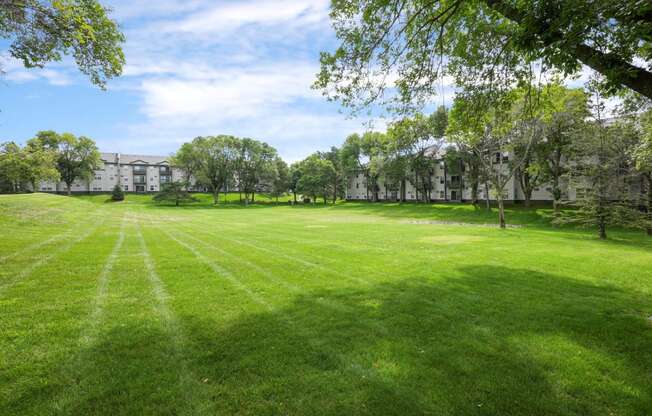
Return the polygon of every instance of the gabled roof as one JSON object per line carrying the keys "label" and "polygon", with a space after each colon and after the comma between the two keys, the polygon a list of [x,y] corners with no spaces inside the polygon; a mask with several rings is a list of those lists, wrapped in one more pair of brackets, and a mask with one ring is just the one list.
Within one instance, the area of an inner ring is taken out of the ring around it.
{"label": "gabled roof", "polygon": [[139,164],[156,165],[169,164],[168,158],[170,157],[166,156],[140,155],[120,154],[120,164]]}

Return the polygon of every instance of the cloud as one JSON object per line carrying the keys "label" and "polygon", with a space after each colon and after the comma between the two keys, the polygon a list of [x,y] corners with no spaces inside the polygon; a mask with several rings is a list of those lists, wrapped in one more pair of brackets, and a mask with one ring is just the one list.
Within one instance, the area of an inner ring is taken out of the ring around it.
{"label": "cloud", "polygon": [[266,26],[284,25],[286,30],[290,27],[304,26],[323,22],[327,17],[329,1],[323,0],[287,0],[281,3],[275,0],[253,1],[226,2],[206,7],[185,17],[179,21],[173,20],[156,24],[159,30],[166,32],[183,32],[192,33],[202,37],[223,34],[229,34],[247,25]]}
{"label": "cloud", "polygon": [[50,85],[59,86],[64,86],[72,84],[71,78],[67,73],[68,70],[65,64],[55,64],[50,67],[41,69],[37,68],[28,69],[23,66],[22,62],[11,57],[5,56],[0,56],[0,69],[2,70],[4,79],[12,82],[21,83],[39,80],[46,80]]}

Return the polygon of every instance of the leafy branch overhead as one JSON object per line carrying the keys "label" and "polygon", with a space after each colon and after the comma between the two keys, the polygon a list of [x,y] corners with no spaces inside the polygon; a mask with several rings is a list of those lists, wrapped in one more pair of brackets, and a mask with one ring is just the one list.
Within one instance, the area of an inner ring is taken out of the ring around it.
{"label": "leafy branch overhead", "polygon": [[[528,77],[530,65],[536,63],[566,75],[576,74],[583,64],[603,75],[607,89],[614,91],[626,87],[652,99],[652,2],[637,0],[598,0],[592,1],[562,0],[554,2],[539,0],[510,1],[506,0],[339,0],[333,2],[331,17],[340,45],[334,53],[321,53],[321,70],[313,87],[322,90],[328,98],[338,100],[355,111],[372,103],[380,103],[390,109],[403,110],[423,102],[438,93],[444,76],[451,76],[457,85],[468,91],[485,84],[497,89],[513,86],[513,81]],[[395,87],[396,94],[388,92]]]}
{"label": "leafy branch overhead", "polygon": [[42,67],[49,62],[62,60],[63,55],[71,55],[81,72],[87,75],[93,83],[104,89],[108,80],[121,74],[125,61],[122,45],[125,41],[125,37],[119,30],[117,23],[108,17],[109,10],[95,0],[1,0],[0,5],[0,37],[9,40],[9,54],[23,63],[26,68]]}

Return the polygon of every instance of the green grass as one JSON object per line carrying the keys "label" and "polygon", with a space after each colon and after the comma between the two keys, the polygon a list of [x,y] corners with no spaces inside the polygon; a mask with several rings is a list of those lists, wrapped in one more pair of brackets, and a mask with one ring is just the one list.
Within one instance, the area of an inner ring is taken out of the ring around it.
{"label": "green grass", "polygon": [[495,214],[460,205],[416,205],[345,203],[324,207],[261,204],[244,208],[234,204],[213,208],[207,195],[197,203],[178,208],[153,204],[148,196],[129,195],[123,203],[106,203],[107,195],[74,197],[37,194],[0,197],[0,405],[1,415],[279,414],[594,415],[652,415],[652,239],[639,232],[613,231],[609,241],[599,241],[591,231],[549,227],[549,209],[508,209],[507,222],[526,226],[504,230],[481,225],[495,223]]}

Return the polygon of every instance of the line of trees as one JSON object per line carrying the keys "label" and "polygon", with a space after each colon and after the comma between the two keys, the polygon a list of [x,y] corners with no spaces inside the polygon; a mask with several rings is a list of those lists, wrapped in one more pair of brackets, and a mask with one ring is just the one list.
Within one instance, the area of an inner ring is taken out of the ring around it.
{"label": "line of trees", "polygon": [[7,142],[0,145],[0,192],[12,192],[37,191],[39,183],[46,181],[53,182],[64,181],[68,195],[75,180],[81,179],[89,181],[93,179],[94,171],[100,164],[100,155],[96,145],[92,139],[83,136],[77,137],[69,133],[59,134],[53,131],[41,131],[22,147],[14,142]]}
{"label": "line of trees", "polygon": [[[499,225],[506,228],[504,203],[508,193],[507,186],[515,181],[523,193],[525,206],[529,206],[535,190],[545,185],[553,196],[554,223],[577,222],[596,227],[601,238],[606,238],[606,227],[618,225],[643,227],[649,224],[652,210],[651,142],[652,136],[652,106],[649,100],[638,98],[633,106],[623,106],[616,120],[604,120],[604,100],[601,95],[602,88],[595,82],[589,90],[567,87],[558,81],[542,84],[530,83],[489,94],[482,90],[458,94],[450,111],[442,106],[429,116],[418,113],[390,124],[385,132],[371,132],[349,135],[340,149],[334,148],[328,153],[315,153],[291,168],[296,191],[314,197],[336,197],[339,183],[344,188],[348,175],[363,174],[366,184],[367,200],[378,201],[382,183],[386,194],[395,193],[400,201],[405,201],[405,190],[408,183],[416,190],[416,201],[431,201],[435,167],[443,161],[444,177],[455,176],[460,180],[449,182],[444,179],[445,192],[456,190],[460,196],[469,187],[472,204],[479,204],[479,190],[484,189],[486,206],[490,210],[489,197],[497,200]],[[568,199],[565,193],[570,184],[579,191],[575,203],[579,209],[566,216],[561,209]],[[646,105],[651,108],[644,113],[639,110]]]}
{"label": "line of trees", "polygon": [[270,193],[278,198],[289,190],[289,170],[287,165],[279,156],[276,150],[266,143],[248,138],[242,138],[226,135],[197,137],[193,141],[183,144],[173,157],[173,164],[184,171],[185,177],[185,182],[189,183],[192,177],[196,187],[206,187],[213,195],[214,203],[218,205],[221,192],[237,189],[240,195],[240,201],[246,204],[254,202],[256,193]]}

